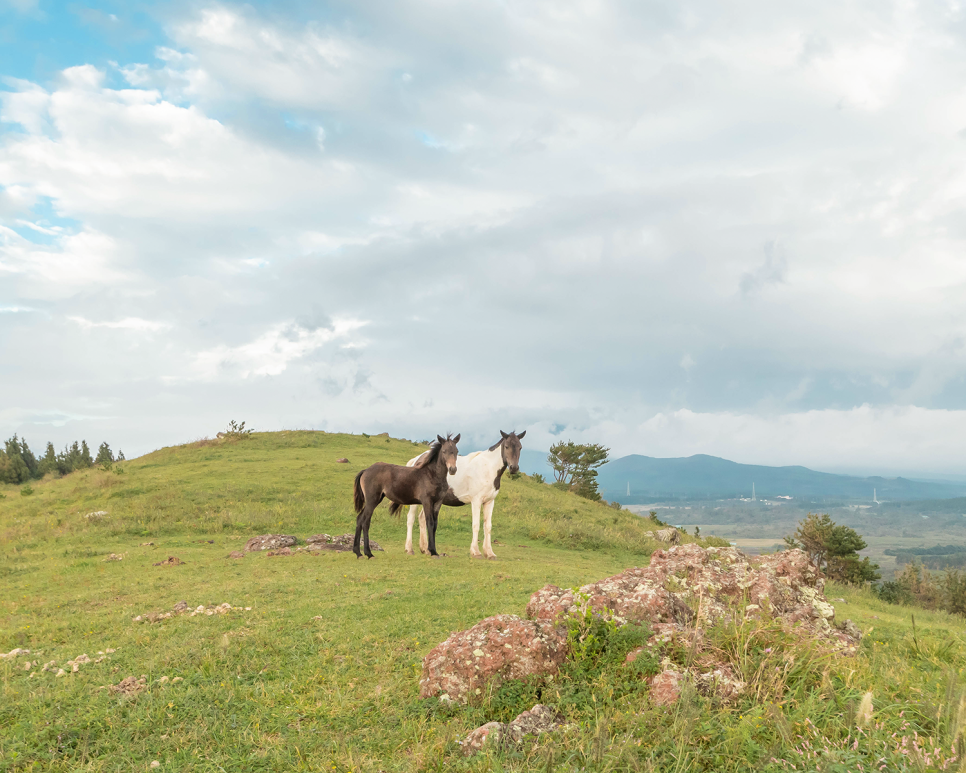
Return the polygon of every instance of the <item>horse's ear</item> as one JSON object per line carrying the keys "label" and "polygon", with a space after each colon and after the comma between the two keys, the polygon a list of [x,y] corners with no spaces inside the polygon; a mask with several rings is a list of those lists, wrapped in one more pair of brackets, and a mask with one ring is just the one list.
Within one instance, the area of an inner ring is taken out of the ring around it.
{"label": "horse's ear", "polygon": [[516,437],[519,439],[523,439],[526,434],[526,430],[525,430]]}
{"label": "horse's ear", "polygon": [[501,430],[500,429],[500,433],[503,439],[507,439],[509,437],[508,434]]}
{"label": "horse's ear", "polygon": [[458,434],[453,438],[452,442],[455,444],[459,442],[461,435],[462,434]]}
{"label": "horse's ear", "polygon": [[437,435],[437,438],[440,444],[446,443],[445,442],[445,440],[439,435]]}

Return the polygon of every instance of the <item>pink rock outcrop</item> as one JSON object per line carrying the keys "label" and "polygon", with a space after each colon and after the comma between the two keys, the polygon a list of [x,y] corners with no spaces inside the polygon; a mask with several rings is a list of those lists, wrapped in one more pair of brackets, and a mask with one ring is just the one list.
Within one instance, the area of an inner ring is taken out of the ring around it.
{"label": "pink rock outcrop", "polygon": [[[705,652],[705,630],[726,617],[766,617],[778,620],[806,636],[817,638],[847,654],[855,653],[861,633],[849,620],[836,625],[833,608],[822,593],[824,581],[802,551],[794,550],[753,558],[734,548],[705,548],[691,544],[655,551],[648,567],[632,569],[571,591],[550,584],[532,594],[526,609],[528,621],[508,614],[488,618],[467,631],[456,633],[429,653],[424,662],[421,695],[462,702],[472,701],[491,685],[496,686],[504,680],[555,674],[567,656],[566,619],[590,611],[620,624],[646,623],[653,632],[648,647],[659,648],[674,641],[696,654]],[[718,662],[709,654],[698,658],[691,669],[683,671],[668,667],[651,679],[651,698],[662,705],[678,699],[681,679],[690,679],[701,692],[729,702],[739,695],[745,686],[726,664]],[[627,656],[631,664],[644,648]]]}
{"label": "pink rock outcrop", "polygon": [[527,615],[530,619],[557,622],[570,615],[591,610],[623,624],[630,622],[645,622],[667,635],[686,626],[703,627],[716,621],[740,606],[746,615],[767,614],[804,627],[814,634],[830,636],[833,630],[834,609],[821,593],[824,582],[801,550],[792,550],[767,556],[751,557],[734,548],[703,548],[693,543],[655,552],[648,567],[628,569],[619,574],[579,588],[576,592],[549,585],[533,594],[527,606]]}
{"label": "pink rock outcrop", "polygon": [[424,659],[420,690],[421,698],[436,696],[443,700],[465,703],[476,699],[488,685],[497,686],[507,679],[522,679],[532,675],[548,675],[556,673],[566,656],[567,633],[548,622],[525,620],[513,615],[499,615],[487,618],[468,630],[452,634],[448,639],[433,649]]}

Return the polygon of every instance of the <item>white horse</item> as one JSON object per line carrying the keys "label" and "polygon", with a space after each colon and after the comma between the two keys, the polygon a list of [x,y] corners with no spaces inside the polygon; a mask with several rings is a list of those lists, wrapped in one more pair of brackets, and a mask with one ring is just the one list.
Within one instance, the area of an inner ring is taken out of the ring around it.
{"label": "white horse", "polygon": [[[447,476],[449,490],[441,503],[455,508],[470,503],[472,510],[472,540],[470,550],[471,556],[480,559],[484,553],[489,560],[496,558],[491,546],[491,530],[494,501],[499,492],[503,472],[509,469],[512,474],[519,472],[519,460],[522,447],[520,440],[525,436],[526,430],[518,435],[501,431],[502,440],[485,451],[476,452],[457,458],[457,473]],[[420,526],[420,551],[427,554],[428,542],[425,515],[420,505],[412,505],[408,511],[406,549],[407,554],[414,555],[412,540],[414,523],[418,513]],[[479,551],[478,542],[481,509],[484,516],[483,554]],[[424,454],[408,461],[407,466],[415,466]]]}

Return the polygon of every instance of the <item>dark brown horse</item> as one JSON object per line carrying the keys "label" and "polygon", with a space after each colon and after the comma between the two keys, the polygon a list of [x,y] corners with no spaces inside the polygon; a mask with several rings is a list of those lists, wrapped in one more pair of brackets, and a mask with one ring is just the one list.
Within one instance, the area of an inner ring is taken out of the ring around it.
{"label": "dark brown horse", "polygon": [[373,557],[369,544],[369,528],[373,511],[385,497],[392,502],[389,513],[396,516],[404,505],[420,504],[427,515],[427,526],[429,541],[429,551],[432,556],[438,556],[435,545],[436,522],[439,510],[448,491],[447,474],[455,474],[458,453],[457,444],[460,438],[458,433],[455,438],[438,436],[425,458],[418,466],[410,467],[377,462],[359,473],[355,479],[353,491],[357,522],[353,548],[357,557],[361,557],[360,544],[360,535],[364,535],[364,553],[369,558]]}

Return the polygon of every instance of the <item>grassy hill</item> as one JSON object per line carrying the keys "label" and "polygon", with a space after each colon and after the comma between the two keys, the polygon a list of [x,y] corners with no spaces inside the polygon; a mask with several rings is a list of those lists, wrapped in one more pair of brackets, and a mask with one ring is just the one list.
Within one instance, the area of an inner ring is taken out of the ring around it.
{"label": "grassy hill", "polygon": [[[874,691],[881,741],[915,731],[948,745],[960,737],[954,719],[966,657],[962,619],[917,612],[915,637],[908,609],[881,604],[862,591],[831,589],[867,635],[858,658],[821,661],[794,690],[722,709],[694,693],[670,711],[651,708],[643,692],[615,691],[613,674],[587,687],[585,708],[570,718],[574,726],[524,752],[496,752],[464,761],[456,744],[470,729],[511,709],[513,695],[490,695],[481,707],[449,708],[417,698],[421,658],[448,635],[497,612],[521,614],[531,592],[550,582],[566,587],[590,582],[646,562],[653,547],[648,521],[522,478],[505,481],[494,515],[496,562],[469,559],[469,509],[444,509],[438,533],[441,561],[403,553],[404,521],[390,518],[384,505],[377,511],[370,536],[386,549],[369,562],[347,554],[225,557],[257,533],[340,534],[354,529],[350,490],[355,472],[376,460],[403,462],[422,450],[409,441],[307,432],[284,432],[168,448],[122,464],[119,471],[92,470],[34,484],[29,497],[13,486],[0,489],[0,652],[26,647],[31,654],[0,660],[0,770],[90,771],[147,770],[156,759],[161,770],[195,771],[624,770],[776,770],[818,728],[832,760],[845,759],[855,730],[854,708],[863,692]],[[154,623],[133,621],[134,616],[170,609],[183,599],[192,607],[226,602],[240,608],[223,615],[180,616]],[[144,674],[146,689],[136,696],[115,695],[103,687]],[[52,673],[81,654],[105,658],[60,678]],[[26,662],[58,661],[53,671],[23,670]],[[177,566],[156,566],[171,555],[185,562]],[[857,760],[874,760],[878,747]]]}
{"label": "grassy hill", "polygon": [[758,497],[789,496],[799,499],[828,498],[871,502],[875,488],[879,500],[898,500],[943,499],[963,496],[966,492],[964,484],[917,481],[904,478],[858,477],[817,472],[801,466],[774,467],[742,464],[707,455],[696,455],[685,458],[656,458],[639,455],[629,455],[609,462],[599,470],[599,484],[604,498],[627,504],[643,503],[671,499],[702,499],[750,497],[753,483]]}

